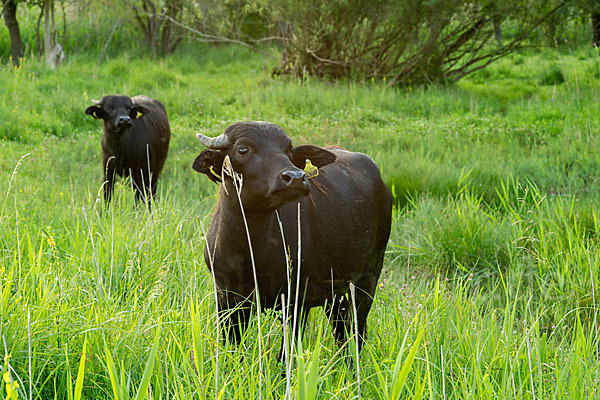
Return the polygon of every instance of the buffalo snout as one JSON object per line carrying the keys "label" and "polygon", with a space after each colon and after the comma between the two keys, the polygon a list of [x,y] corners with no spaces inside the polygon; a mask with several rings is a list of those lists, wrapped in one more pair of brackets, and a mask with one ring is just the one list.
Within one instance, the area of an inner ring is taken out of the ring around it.
{"label": "buffalo snout", "polygon": [[131,118],[128,116],[119,116],[117,120],[117,127],[130,126],[131,126]]}
{"label": "buffalo snout", "polygon": [[307,181],[305,175],[304,171],[296,168],[283,171],[280,176],[280,180],[277,186],[276,191],[284,191],[288,190],[305,192],[303,193],[307,195],[310,189]]}
{"label": "buffalo snout", "polygon": [[281,178],[283,181],[285,185],[290,186],[298,185],[298,184],[302,185],[304,184],[304,180],[305,174],[302,170],[296,169],[292,169],[294,170],[287,170],[282,173]]}

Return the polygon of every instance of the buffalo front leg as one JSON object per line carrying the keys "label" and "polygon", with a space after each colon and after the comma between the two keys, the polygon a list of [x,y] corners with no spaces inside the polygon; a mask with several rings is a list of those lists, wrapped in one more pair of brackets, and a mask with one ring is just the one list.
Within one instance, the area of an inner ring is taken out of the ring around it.
{"label": "buffalo front leg", "polygon": [[104,194],[105,204],[108,206],[112,197],[114,186],[115,174],[114,157],[104,157],[103,161],[104,171]]}
{"label": "buffalo front leg", "polygon": [[157,185],[155,180],[153,180],[152,182],[151,180],[151,185],[150,190],[151,198],[154,203],[156,196]]}
{"label": "buffalo front leg", "polygon": [[222,331],[224,334],[223,338],[229,338],[230,343],[239,344],[243,335],[246,330],[250,316],[251,308],[251,303],[247,301],[241,301],[223,296],[224,298],[219,298],[219,307],[221,311],[221,323]]}
{"label": "buffalo front leg", "polygon": [[[295,343],[296,338],[301,337],[303,331],[306,323],[308,311],[305,312],[302,307],[298,309],[298,314],[295,319],[293,314],[294,310],[294,306],[292,303],[289,308],[286,306],[286,319],[281,318],[282,324],[285,325],[284,329],[284,334],[286,338],[282,338],[280,350],[277,359],[280,362],[284,361],[284,354],[292,349],[292,343]],[[288,359],[294,356],[288,354]],[[286,350],[286,342],[288,347]]]}

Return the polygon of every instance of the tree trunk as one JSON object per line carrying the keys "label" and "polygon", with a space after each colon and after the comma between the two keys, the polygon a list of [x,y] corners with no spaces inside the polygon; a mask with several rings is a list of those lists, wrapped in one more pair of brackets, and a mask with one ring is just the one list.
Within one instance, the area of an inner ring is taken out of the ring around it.
{"label": "tree trunk", "polygon": [[41,58],[42,52],[41,48],[40,29],[40,24],[44,13],[43,11],[43,7],[42,7],[36,23],[36,51],[37,59],[40,60]]}
{"label": "tree trunk", "polygon": [[3,0],[2,2],[4,9],[4,20],[9,32],[11,45],[11,54],[13,65],[18,67],[23,54],[23,48],[18,21],[16,16],[17,6],[15,0]]}
{"label": "tree trunk", "polygon": [[174,51],[183,38],[178,34],[181,30],[173,22],[177,17],[181,10],[182,5],[181,1],[167,0],[159,14],[154,0],[143,0],[141,12],[136,6],[132,7],[137,21],[143,35],[146,44],[154,56],[163,56]]}
{"label": "tree trunk", "polygon": [[63,22],[63,30],[61,38],[61,42],[63,49],[65,46],[65,41],[67,30],[67,19],[66,14],[65,5],[64,1],[61,1],[62,16]]}
{"label": "tree trunk", "polygon": [[51,36],[51,42],[53,48],[56,43],[57,43],[57,38],[55,22],[55,13],[54,0],[51,0],[52,2],[50,9],[50,16],[51,24],[50,28]]}
{"label": "tree trunk", "polygon": [[494,18],[493,25],[494,23],[494,31],[496,40],[499,47],[503,47],[503,38],[502,33],[501,22],[500,18]]}
{"label": "tree trunk", "polygon": [[51,0],[44,0],[43,8],[44,16],[44,51],[46,59],[48,60],[52,50],[52,43],[51,22],[50,10],[51,8]]}
{"label": "tree trunk", "polygon": [[65,57],[63,49],[61,45],[57,43],[56,36],[54,4],[54,0],[44,0],[44,44],[46,64],[52,69],[54,69],[63,62]]}
{"label": "tree trunk", "polygon": [[593,43],[596,47],[600,47],[600,10],[596,10],[591,13],[592,26],[593,30]]}

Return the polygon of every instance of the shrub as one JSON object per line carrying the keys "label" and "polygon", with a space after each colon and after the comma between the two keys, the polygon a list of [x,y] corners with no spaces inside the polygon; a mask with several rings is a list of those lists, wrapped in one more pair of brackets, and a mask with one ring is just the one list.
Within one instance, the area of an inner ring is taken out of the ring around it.
{"label": "shrub", "polygon": [[556,65],[552,65],[551,67],[543,72],[540,77],[539,82],[542,85],[551,86],[558,85],[564,83],[565,79],[564,75],[561,69]]}
{"label": "shrub", "polygon": [[[392,85],[408,85],[419,83],[456,81],[469,74],[510,53],[530,37],[540,23],[564,5],[551,2],[525,2],[513,0],[502,2],[488,1],[424,0],[391,2],[386,0],[364,0],[354,1],[338,0],[316,3],[310,0],[287,0],[266,4],[287,39],[281,67],[282,71],[302,76],[308,74],[332,78],[384,79]],[[502,22],[511,29],[503,38]]]}

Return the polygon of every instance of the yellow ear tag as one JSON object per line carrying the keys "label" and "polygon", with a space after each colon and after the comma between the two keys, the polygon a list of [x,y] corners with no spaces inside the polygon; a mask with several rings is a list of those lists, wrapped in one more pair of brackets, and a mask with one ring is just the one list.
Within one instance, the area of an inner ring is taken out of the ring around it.
{"label": "yellow ear tag", "polygon": [[210,165],[209,170],[213,175],[219,179],[221,179],[221,176],[216,173],[213,168],[213,166],[211,166]]}
{"label": "yellow ear tag", "polygon": [[318,176],[319,172],[318,171],[318,167],[317,167],[312,164],[310,159],[306,159],[305,164],[304,170],[303,170],[307,179],[311,179]]}
{"label": "yellow ear tag", "polygon": [[142,113],[138,111],[136,114],[136,119],[138,119],[142,117],[143,115]]}

